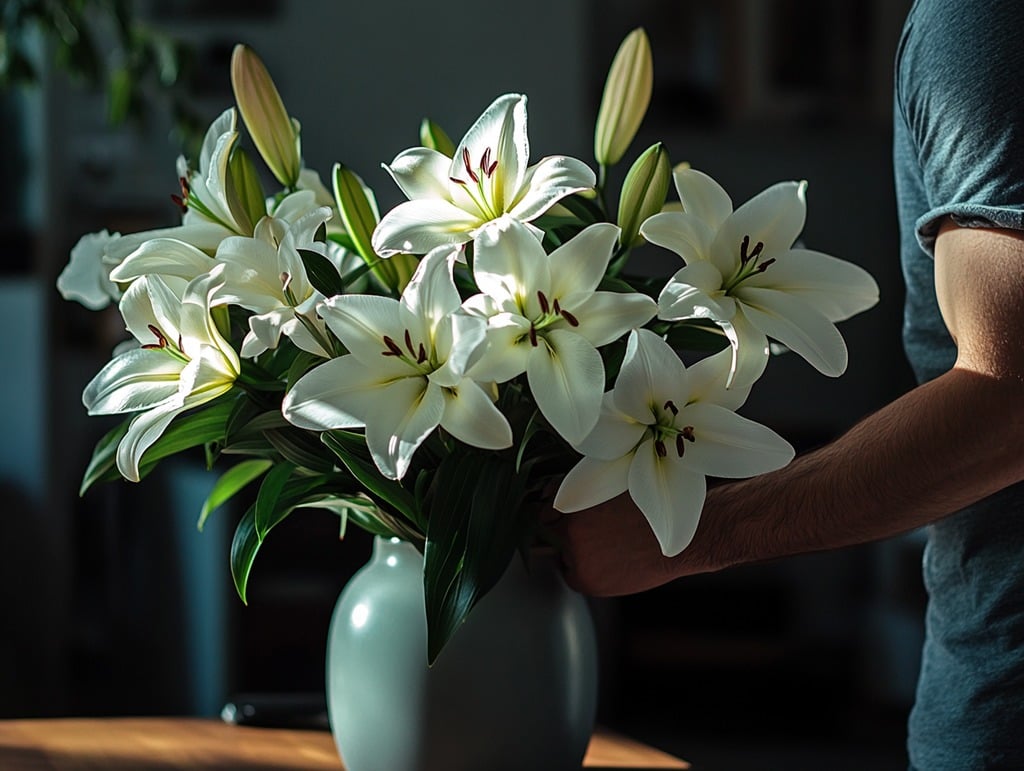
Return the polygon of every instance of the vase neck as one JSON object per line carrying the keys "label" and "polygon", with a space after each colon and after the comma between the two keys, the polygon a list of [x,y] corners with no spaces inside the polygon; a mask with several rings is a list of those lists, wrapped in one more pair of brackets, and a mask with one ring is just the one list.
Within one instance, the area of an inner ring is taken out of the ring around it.
{"label": "vase neck", "polygon": [[378,562],[393,567],[413,561],[422,566],[422,555],[411,543],[400,539],[381,536],[376,536],[373,543],[373,562]]}

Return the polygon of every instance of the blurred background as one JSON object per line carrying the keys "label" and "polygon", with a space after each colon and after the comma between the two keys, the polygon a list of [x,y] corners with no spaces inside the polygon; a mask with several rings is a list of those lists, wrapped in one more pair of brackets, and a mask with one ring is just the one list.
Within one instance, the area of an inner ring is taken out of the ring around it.
{"label": "blurred background", "polygon": [[[875,274],[883,297],[877,308],[840,326],[850,347],[850,368],[843,378],[830,381],[794,355],[776,357],[742,413],[774,428],[803,450],[820,445],[912,385],[900,346],[902,291],[890,156],[892,61],[908,0],[550,0],[338,3],[325,0],[96,0],[72,3],[2,0],[0,49],[5,79],[0,95],[0,362],[0,489],[0,716],[215,714],[235,692],[322,692],[326,629],[338,592],[369,555],[370,539],[353,530],[340,542],[334,515],[305,511],[285,521],[259,554],[245,607],[233,592],[226,554],[238,512],[220,511],[199,534],[195,519],[212,481],[198,462],[169,464],[141,486],[120,483],[77,494],[94,443],[112,424],[84,415],[80,393],[124,332],[116,310],[93,313],[60,298],[53,285],[80,235],[105,228],[127,233],[177,222],[175,157],[232,101],[228,63],[235,42],[250,44],[267,64],[291,113],[301,121],[305,163],[325,176],[337,160],[360,172],[386,209],[401,198],[380,164],[417,142],[419,121],[429,115],[457,139],[494,96],[511,90],[529,94],[532,159],[557,152],[591,160],[592,128],[608,66],[619,42],[634,26],[646,27],[653,49],[656,82],[651,111],[623,166],[654,141],[664,140],[674,163],[685,160],[719,180],[738,203],[782,178],[809,180],[806,246],[857,262]],[[893,541],[688,579],[636,597],[593,603],[602,641],[601,721],[695,762],[698,768],[904,768],[903,727],[916,679],[924,600],[919,576],[921,536],[915,533]],[[677,265],[669,253],[641,254],[645,270],[668,275]],[[33,8],[53,22],[45,29],[29,20]],[[113,10],[135,21],[126,37]],[[84,8],[84,22],[60,8]]]}

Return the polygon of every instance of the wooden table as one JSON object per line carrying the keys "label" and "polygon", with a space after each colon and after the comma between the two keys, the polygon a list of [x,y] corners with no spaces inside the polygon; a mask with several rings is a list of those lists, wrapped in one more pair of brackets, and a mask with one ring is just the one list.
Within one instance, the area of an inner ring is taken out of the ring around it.
{"label": "wooden table", "polygon": [[[259,769],[279,771],[344,771],[331,736],[328,731],[276,729],[235,726],[214,720],[186,718],[159,718],[73,719],[17,720],[0,721],[0,770],[9,771],[143,771]],[[632,769],[636,771],[690,768],[688,763],[621,736],[600,729],[592,739],[583,765],[587,769]]]}

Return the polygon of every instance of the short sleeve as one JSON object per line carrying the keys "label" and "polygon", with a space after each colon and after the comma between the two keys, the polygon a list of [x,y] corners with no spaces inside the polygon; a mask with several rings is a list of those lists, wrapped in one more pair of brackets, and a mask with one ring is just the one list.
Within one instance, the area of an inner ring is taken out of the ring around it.
{"label": "short sleeve", "polygon": [[922,176],[928,211],[916,221],[916,235],[922,247],[931,255],[941,219],[948,215],[963,227],[994,227],[1024,230],[1024,48],[1020,32],[1024,18],[1024,5],[1016,0],[982,0],[966,3],[961,0],[919,0],[900,47],[897,74],[897,107],[903,115]]}

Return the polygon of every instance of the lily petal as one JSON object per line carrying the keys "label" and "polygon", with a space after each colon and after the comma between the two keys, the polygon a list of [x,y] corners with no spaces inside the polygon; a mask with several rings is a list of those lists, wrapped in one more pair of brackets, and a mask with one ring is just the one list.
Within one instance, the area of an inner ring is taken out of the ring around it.
{"label": "lily petal", "polygon": [[447,245],[433,249],[424,256],[403,292],[401,303],[428,321],[431,327],[435,326],[443,319],[460,307],[462,301],[452,279],[452,265],[460,250]]}
{"label": "lily petal", "polygon": [[542,343],[531,349],[527,362],[527,374],[530,388],[538,407],[543,415],[566,441],[575,445],[583,440],[596,424],[599,415],[604,383],[604,368],[599,352],[587,341],[576,333],[560,330],[551,330]]}
{"label": "lily petal", "polygon": [[170,238],[156,238],[146,242],[126,257],[123,262],[112,270],[110,274],[111,279],[118,282],[129,282],[147,274],[155,274],[178,277],[188,281],[209,271],[215,263],[207,254],[188,243]]}
{"label": "lily petal", "polygon": [[737,410],[744,404],[751,390],[751,384],[733,386],[729,386],[734,357],[730,346],[712,355],[705,357],[695,362],[687,369],[691,401],[707,402],[720,405],[731,410]]}
{"label": "lily petal", "polygon": [[551,156],[542,159],[529,169],[518,190],[518,196],[512,203],[508,210],[509,214],[523,221],[530,221],[544,213],[555,203],[568,195],[593,188],[596,184],[596,175],[586,164],[577,159],[566,156]]}
{"label": "lily petal", "polygon": [[375,252],[384,257],[399,253],[423,254],[438,246],[462,244],[471,239],[470,231],[483,224],[483,220],[448,201],[436,199],[418,199],[404,202],[387,212],[375,228],[372,238],[372,245]]}
{"label": "lily petal", "polygon": [[644,324],[656,315],[658,307],[654,300],[647,296],[639,293],[623,293],[599,291],[594,293],[578,306],[574,306],[567,300],[566,304],[572,311],[579,324],[575,331],[596,346],[602,346],[615,340],[628,331]]}
{"label": "lily petal", "polygon": [[836,322],[844,320],[875,305],[879,298],[879,288],[873,277],[858,265],[820,252],[802,249],[793,249],[780,256],[770,269],[753,276],[746,282],[749,286],[781,290],[801,298],[822,313],[831,321]]}
{"label": "lily petal", "polygon": [[110,268],[103,260],[109,246],[120,238],[120,234],[101,230],[81,237],[71,251],[69,262],[57,279],[57,289],[65,299],[77,301],[90,310],[98,310],[107,306],[113,300],[118,299],[120,292],[109,276]]}
{"label": "lily petal", "polygon": [[721,325],[730,341],[733,353],[733,367],[730,375],[729,388],[750,387],[765,371],[770,354],[767,336],[749,320],[745,313],[748,307],[738,303],[737,311],[730,321]]}
{"label": "lily petal", "polygon": [[715,260],[730,261],[734,265],[738,265],[740,244],[745,236],[749,236],[752,245],[760,241],[764,244],[764,254],[771,257],[788,251],[803,230],[806,216],[806,206],[805,197],[806,183],[783,182],[774,185],[761,192],[740,206],[721,226],[711,248]]}
{"label": "lily petal", "polygon": [[673,180],[685,212],[706,225],[713,232],[718,229],[733,212],[733,204],[729,195],[719,183],[703,172],[690,168],[679,168],[674,171]]}
{"label": "lily petal", "polygon": [[685,398],[690,392],[686,367],[666,342],[653,332],[641,329],[631,333],[627,342],[626,351],[613,393],[614,404],[617,409],[634,420],[645,425],[651,425],[655,407],[659,408],[668,400],[678,401]]}
{"label": "lily petal", "polygon": [[718,405],[698,401],[683,408],[678,417],[678,423],[694,426],[695,441],[686,444],[684,458],[688,467],[702,474],[725,478],[746,478],[778,469],[789,463],[794,458],[794,448],[774,431]]}
{"label": "lily petal", "polygon": [[828,318],[802,299],[777,290],[743,287],[739,293],[744,313],[751,323],[769,337],[782,343],[806,360],[819,371],[828,376],[837,377],[845,371],[848,359],[847,348],[841,335]]}
{"label": "lily petal", "polygon": [[119,264],[130,254],[143,244],[156,238],[172,238],[192,245],[209,255],[213,255],[224,238],[237,234],[225,226],[207,221],[194,221],[178,226],[126,234],[107,246],[105,253],[105,260],[113,264]]}
{"label": "lily petal", "polygon": [[163,278],[154,275],[144,277],[132,283],[126,291],[119,304],[119,309],[129,332],[142,344],[156,344],[159,340],[151,327],[156,327],[163,336],[172,343],[176,344],[181,335],[180,326],[180,307],[186,284],[184,280],[172,277]]}
{"label": "lily petal", "polygon": [[328,326],[350,352],[366,365],[375,367],[385,358],[382,353],[388,349],[384,341],[385,336],[402,345],[406,328],[402,323],[401,307],[398,301],[387,297],[372,295],[339,295],[328,299],[318,310]]}
{"label": "lily petal", "polygon": [[372,411],[372,403],[387,382],[387,376],[378,369],[368,368],[351,355],[346,355],[321,364],[300,378],[284,397],[282,405],[282,412],[288,421],[301,428],[321,431],[338,428],[351,428],[363,426]]}
{"label": "lily petal", "polygon": [[490,318],[486,334],[487,347],[483,354],[471,367],[466,374],[476,380],[483,381],[505,382],[526,371],[532,347],[528,341],[529,323],[519,315],[507,313],[502,313]]}
{"label": "lily petal", "polygon": [[378,398],[372,402],[366,422],[366,441],[374,461],[380,471],[390,479],[400,479],[405,475],[415,451],[426,437],[437,427],[444,414],[445,401],[440,387],[429,384],[426,378],[410,378],[391,382],[381,390]]}
{"label": "lily petal", "polygon": [[586,228],[569,241],[552,251],[549,257],[551,277],[550,290],[553,297],[564,297],[574,292],[594,292],[603,279],[615,245],[620,235],[620,228],[610,223],[597,223]]}
{"label": "lily petal", "polygon": [[189,407],[182,405],[175,406],[170,404],[160,406],[142,413],[133,418],[126,434],[117,447],[116,456],[116,464],[123,477],[130,481],[139,482],[140,478],[139,464],[145,451],[156,442],[176,416]]}
{"label": "lily petal", "polygon": [[481,231],[474,244],[474,278],[480,291],[490,296],[506,310],[525,309],[539,315],[540,309],[536,292],[550,295],[551,276],[548,258],[541,245],[527,228],[511,217],[504,217],[490,224]]}
{"label": "lily petal", "polygon": [[644,442],[633,457],[629,472],[628,488],[631,497],[650,524],[664,555],[675,556],[689,545],[697,528],[706,494],[706,481],[704,475],[693,471],[671,456],[662,458],[655,452],[654,442]]}
{"label": "lily petal", "polygon": [[672,251],[682,258],[688,265],[708,260],[715,232],[707,223],[685,212],[661,212],[650,217],[641,224],[639,233],[649,242]]}
{"label": "lily petal", "polygon": [[504,212],[522,186],[529,158],[529,145],[527,127],[526,96],[518,94],[506,94],[499,97],[489,106],[468,131],[457,148],[446,176],[462,179],[467,175],[462,154],[467,153],[471,164],[477,165],[486,150],[490,150],[498,164],[494,174],[490,175],[487,182],[491,188],[490,201],[496,212]]}
{"label": "lily petal", "polygon": [[556,510],[568,513],[581,511],[609,500],[627,490],[630,465],[632,461],[632,455],[628,455],[612,460],[602,460],[591,457],[584,457],[571,469],[563,480],[555,496],[553,505]]}
{"label": "lily petal", "polygon": [[452,164],[452,159],[435,150],[424,147],[416,147],[401,152],[390,165],[383,166],[408,199],[436,199],[449,200],[449,168]]}
{"label": "lily petal", "polygon": [[178,395],[178,379],[183,367],[183,363],[161,350],[137,348],[122,353],[106,364],[84,389],[82,400],[90,415],[122,413],[148,409],[174,398]]}
{"label": "lily petal", "polygon": [[574,447],[583,455],[603,460],[612,460],[631,453],[641,441],[647,429],[647,424],[635,420],[618,409],[614,399],[614,391],[604,393],[600,416],[594,428],[586,438]]}
{"label": "lily petal", "polygon": [[443,415],[439,424],[458,440],[475,447],[492,450],[504,449],[512,446],[513,438],[511,428],[506,418],[497,408],[483,389],[475,382],[466,378],[455,388],[445,388],[442,392],[445,401]]}
{"label": "lily petal", "polygon": [[721,293],[722,275],[714,265],[706,261],[697,261],[686,266],[676,273],[660,293],[658,300],[659,318],[670,320],[677,320],[689,318],[704,318],[718,321],[730,319],[735,311],[734,301]]}

